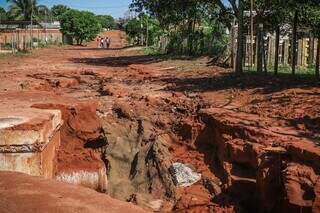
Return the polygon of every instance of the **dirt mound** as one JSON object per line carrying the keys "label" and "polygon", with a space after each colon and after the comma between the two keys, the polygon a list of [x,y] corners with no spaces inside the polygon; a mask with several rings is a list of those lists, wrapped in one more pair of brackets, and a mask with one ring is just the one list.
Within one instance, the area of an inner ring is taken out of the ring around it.
{"label": "dirt mound", "polygon": [[40,212],[57,212],[72,213],[77,212],[81,213],[104,212],[116,213],[121,212],[145,212],[145,211],[133,205],[113,199],[106,195],[97,192],[93,190],[52,180],[49,180],[38,177],[29,176],[21,173],[7,172],[0,172],[0,197],[1,195],[0,204],[1,212],[5,213],[16,212],[28,212],[33,213]]}

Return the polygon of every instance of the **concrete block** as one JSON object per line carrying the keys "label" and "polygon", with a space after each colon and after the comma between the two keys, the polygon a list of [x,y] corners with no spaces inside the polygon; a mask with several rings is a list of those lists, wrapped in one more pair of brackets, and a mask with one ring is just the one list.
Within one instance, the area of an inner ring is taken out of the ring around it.
{"label": "concrete block", "polygon": [[60,110],[46,110],[30,108],[21,108],[10,107],[6,108],[0,108],[0,170],[22,172],[30,175],[41,176],[48,178],[54,178],[55,166],[56,152],[60,145],[60,128],[62,124],[61,114]]}

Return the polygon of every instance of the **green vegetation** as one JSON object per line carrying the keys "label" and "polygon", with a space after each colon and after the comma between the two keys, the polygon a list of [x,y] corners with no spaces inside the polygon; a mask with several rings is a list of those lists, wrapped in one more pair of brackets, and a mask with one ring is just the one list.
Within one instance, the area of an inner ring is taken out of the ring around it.
{"label": "green vegetation", "polygon": [[98,15],[97,18],[99,22],[102,27],[102,28],[107,29],[116,29],[117,26],[115,21],[113,17],[109,15]]}
{"label": "green vegetation", "polygon": [[4,8],[0,7],[0,20],[6,20],[7,18],[7,14]]}
{"label": "green vegetation", "polygon": [[59,21],[63,14],[70,10],[71,9],[67,6],[63,5],[54,5],[51,9],[52,17],[53,15],[54,20]]}
{"label": "green vegetation", "polygon": [[[235,73],[242,74],[244,66],[245,40],[245,34],[256,36],[257,53],[257,72],[262,73],[267,70],[273,70],[275,75],[279,72],[283,72],[283,68],[279,64],[279,55],[280,37],[285,36],[289,37],[291,41],[291,54],[290,52],[291,73],[296,75],[297,64],[297,41],[303,36],[308,36],[311,32],[314,38],[320,38],[320,1],[316,0],[220,0],[213,1],[209,0],[174,0],[170,1],[162,0],[133,0],[131,7],[134,11],[141,14],[145,13],[149,14],[149,17],[158,21],[162,34],[158,37],[166,39],[165,46],[168,53],[188,55],[210,55],[217,61],[226,61],[231,58],[231,65],[235,64],[234,69]],[[273,61],[274,66],[269,68],[266,62],[265,38],[266,33],[275,34],[275,49]],[[319,78],[320,74],[320,39],[318,41],[316,54],[310,53],[309,60],[309,67],[313,67],[316,77]],[[137,20],[133,20],[128,22],[129,28],[125,29],[131,39],[144,38],[142,27],[139,28]],[[253,9],[253,19],[251,20],[249,15],[250,9]],[[234,26],[236,26],[237,38],[235,38],[233,33]],[[156,41],[151,44],[156,47],[162,47]],[[236,49],[235,58],[230,51],[231,49]],[[236,48],[230,48],[230,46],[235,40]],[[312,58],[316,57],[316,63],[314,66]],[[140,42],[141,45],[147,42]]]}
{"label": "green vegetation", "polygon": [[125,30],[128,37],[128,40],[130,44],[138,44],[140,43],[140,39],[139,37],[142,32],[140,21],[136,18],[129,20],[127,24],[125,26]]}
{"label": "green vegetation", "polygon": [[[131,39],[139,40],[144,39],[144,42],[138,42],[141,44],[146,44],[159,47],[164,44],[158,42],[163,38],[165,38],[167,43],[165,44],[167,53],[172,53],[186,55],[213,55],[217,58],[223,55],[227,47],[228,41],[226,33],[227,25],[220,21],[219,15],[221,11],[218,6],[209,2],[205,3],[200,1],[186,1],[182,3],[181,1],[172,1],[168,2],[158,1],[146,1],[134,0],[131,7],[137,12],[147,11],[150,15],[140,15],[138,19],[134,19],[128,22],[126,29],[126,31]],[[146,22],[146,16],[150,20]],[[140,20],[141,24],[138,23]]]}
{"label": "green vegetation", "polygon": [[11,3],[9,11],[6,14],[6,19],[11,20],[17,20],[22,21],[29,20],[33,19],[34,23],[39,22],[46,19],[46,18],[50,13],[50,9],[43,5],[38,5],[38,4],[37,0],[7,0],[7,2]]}
{"label": "green vegetation", "polygon": [[129,42],[130,43],[136,45],[140,44],[143,45],[150,46],[154,46],[159,43],[160,38],[163,34],[164,33],[160,26],[160,24],[158,20],[150,16],[145,14],[141,14],[139,17],[129,20],[125,26],[125,30],[128,36]]}
{"label": "green vegetation", "polygon": [[0,59],[5,59],[11,57],[9,58],[16,57],[22,57],[29,56],[30,54],[30,52],[26,51],[20,51],[18,52],[13,55],[10,53],[4,53],[0,54]]}
{"label": "green vegetation", "polygon": [[94,14],[90,12],[73,10],[69,10],[61,16],[60,20],[61,22],[61,29],[64,34],[71,37],[71,38],[75,39],[78,45],[82,45],[84,41],[90,41],[95,39],[97,35],[101,30],[101,26],[98,20]]}
{"label": "green vegetation", "polygon": [[[81,44],[84,42],[93,40],[100,33],[103,28],[108,29],[117,29],[117,24],[113,17],[108,15],[99,15],[97,16],[91,12],[74,10],[64,5],[54,5],[51,9],[43,5],[39,5],[37,0],[7,0],[10,4],[9,10],[7,11],[3,8],[0,7],[0,20],[4,20],[27,21],[33,21],[34,24],[38,24],[42,22],[49,23],[53,21],[60,21],[61,27],[61,31],[67,36],[73,40],[75,40],[77,44]],[[48,42],[35,42],[42,47],[46,46]]]}
{"label": "green vegetation", "polygon": [[148,46],[150,47],[146,47],[143,49],[144,53],[144,54],[149,55],[161,55],[166,53],[166,52],[159,48],[154,46]]}

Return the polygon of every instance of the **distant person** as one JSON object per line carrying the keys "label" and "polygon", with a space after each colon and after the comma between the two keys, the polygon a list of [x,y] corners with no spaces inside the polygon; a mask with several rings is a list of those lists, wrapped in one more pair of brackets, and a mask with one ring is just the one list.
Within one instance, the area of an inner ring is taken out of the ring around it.
{"label": "distant person", "polygon": [[99,35],[96,41],[97,41],[97,48],[100,48],[101,46],[101,37]]}
{"label": "distant person", "polygon": [[105,42],[104,38],[101,38],[100,47],[103,48],[104,44],[104,40]]}
{"label": "distant person", "polygon": [[107,48],[107,44],[108,38],[109,37],[104,38],[103,47],[103,48]]}
{"label": "distant person", "polygon": [[111,38],[107,37],[107,47],[109,50],[111,43]]}

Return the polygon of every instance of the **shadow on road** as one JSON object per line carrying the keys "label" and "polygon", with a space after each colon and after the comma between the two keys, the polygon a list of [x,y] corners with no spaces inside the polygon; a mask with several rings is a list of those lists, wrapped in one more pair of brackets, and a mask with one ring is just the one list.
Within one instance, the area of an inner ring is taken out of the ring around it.
{"label": "shadow on road", "polygon": [[165,90],[185,92],[183,91],[192,92],[196,92],[215,91],[231,89],[257,89],[257,92],[263,94],[267,94],[280,91],[287,89],[291,89],[298,88],[305,89],[312,88],[320,86],[320,82],[316,81],[312,76],[301,76],[293,77],[289,75],[285,75],[273,76],[272,74],[268,75],[261,75],[249,73],[246,73],[241,76],[235,76],[233,72],[226,72],[215,75],[210,76],[178,77],[180,78],[172,77],[161,77],[153,79],[155,81],[159,81],[168,83],[172,86],[168,86]]}
{"label": "shadow on road", "polygon": [[70,50],[85,51],[105,51],[118,50],[122,50],[130,48],[128,47],[111,48],[107,48],[109,49],[103,48],[96,48],[88,47],[82,46],[84,47],[67,48],[66,50]]}
{"label": "shadow on road", "polygon": [[[308,74],[305,75],[301,74],[294,76],[287,74],[280,74],[275,77],[272,73],[264,74],[260,74],[252,72],[246,72],[240,76],[235,75],[233,72],[227,71],[217,73],[214,67],[208,63],[208,67],[212,67],[212,74],[201,76],[195,75],[191,77],[187,76],[177,77],[177,75],[161,76],[152,79],[154,81],[167,82],[170,86],[165,89],[172,91],[189,92],[193,92],[216,91],[230,89],[258,89],[256,93],[267,94],[288,89],[300,88],[305,89],[312,88],[320,86],[320,82],[315,79],[312,75]],[[192,60],[198,57],[175,56],[165,55],[134,55],[132,56],[117,56],[94,58],[74,58],[70,60],[73,62],[96,66],[123,67],[126,67],[133,64],[142,64],[146,65],[160,62],[168,60]]]}
{"label": "shadow on road", "polygon": [[137,55],[139,56],[128,56],[112,57],[92,58],[75,58],[70,60],[75,63],[82,63],[90,65],[99,66],[119,67],[124,67],[133,64],[148,64],[158,62],[162,60],[160,57],[150,56],[140,55],[142,56]]}

